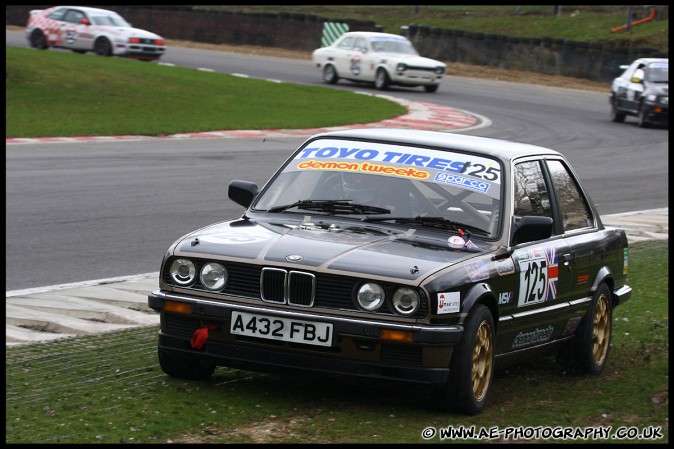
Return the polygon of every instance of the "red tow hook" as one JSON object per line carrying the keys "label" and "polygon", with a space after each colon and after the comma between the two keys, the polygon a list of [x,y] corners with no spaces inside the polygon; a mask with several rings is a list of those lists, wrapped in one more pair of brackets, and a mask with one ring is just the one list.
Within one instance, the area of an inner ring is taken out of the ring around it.
{"label": "red tow hook", "polygon": [[216,325],[206,324],[201,328],[196,330],[193,334],[191,338],[190,344],[193,349],[200,350],[202,349],[209,336],[208,334],[209,330],[214,330],[218,327]]}

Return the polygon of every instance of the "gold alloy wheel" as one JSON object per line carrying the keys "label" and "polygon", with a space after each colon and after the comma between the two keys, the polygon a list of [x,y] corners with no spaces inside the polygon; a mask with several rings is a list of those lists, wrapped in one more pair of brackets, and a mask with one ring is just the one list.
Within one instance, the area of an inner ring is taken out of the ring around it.
{"label": "gold alloy wheel", "polygon": [[607,354],[609,345],[611,328],[610,317],[610,312],[608,298],[607,294],[602,294],[598,299],[594,315],[592,335],[593,347],[593,358],[596,365],[598,366],[602,365]]}
{"label": "gold alloy wheel", "polygon": [[481,323],[476,335],[475,344],[473,352],[472,379],[473,394],[476,401],[479,402],[483,400],[488,390],[491,379],[491,375],[493,367],[493,334],[489,322],[485,320]]}

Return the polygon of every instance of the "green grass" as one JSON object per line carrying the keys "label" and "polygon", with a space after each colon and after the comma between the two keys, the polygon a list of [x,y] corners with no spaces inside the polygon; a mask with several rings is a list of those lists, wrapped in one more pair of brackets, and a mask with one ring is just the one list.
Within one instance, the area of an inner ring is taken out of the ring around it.
{"label": "green grass", "polygon": [[230,75],[147,63],[142,61],[58,52],[6,47],[6,138],[31,137],[118,135],[155,135],[191,132],[249,129],[302,129],[374,122],[406,114],[405,107],[382,98],[329,88],[242,78]]}
{"label": "green grass", "polygon": [[[640,431],[659,426],[664,437],[651,443],[668,442],[668,242],[654,241],[632,245],[629,256],[629,283],[634,290],[632,299],[614,311],[613,343],[608,364],[601,376],[566,375],[557,368],[552,355],[497,372],[491,402],[483,413],[475,417],[441,413],[431,406],[432,394],[418,387],[332,379],[322,375],[282,376],[219,368],[208,382],[190,382],[169,378],[160,371],[156,357],[157,331],[154,327],[10,348],[6,349],[6,443],[259,443],[422,443],[421,433],[426,427],[469,426],[488,429],[498,426],[502,431],[508,426],[558,426],[572,428],[611,426],[613,431],[623,426]],[[598,444],[606,440],[589,440]]]}
{"label": "green grass", "polygon": [[[668,54],[669,35],[667,19],[648,22],[634,26],[631,31],[611,33],[611,30],[626,23],[627,6],[588,5],[582,6],[562,5],[560,14],[552,15],[552,5],[524,5],[519,14],[515,15],[515,6],[482,5],[478,6],[464,5],[403,5],[399,6],[371,5],[360,6],[350,5],[208,5],[199,7],[235,11],[276,13],[281,12],[310,14],[330,19],[352,19],[370,21],[382,26],[385,32],[399,34],[402,26],[413,24],[450,29],[456,29],[475,32],[483,32],[522,37],[550,37],[582,42],[604,43],[613,42],[620,46],[656,48]],[[650,7],[634,6],[635,20],[649,15]]]}

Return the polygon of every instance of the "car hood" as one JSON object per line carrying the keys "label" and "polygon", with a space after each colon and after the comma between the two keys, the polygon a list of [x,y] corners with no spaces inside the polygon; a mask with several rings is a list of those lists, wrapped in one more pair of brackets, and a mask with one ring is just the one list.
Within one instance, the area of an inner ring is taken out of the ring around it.
{"label": "car hood", "polygon": [[664,95],[668,95],[668,83],[648,83],[646,95],[647,94]]}
{"label": "car hood", "polygon": [[212,225],[189,234],[178,241],[174,248],[174,255],[217,259],[271,266],[279,266],[349,275],[372,276],[419,282],[426,277],[446,267],[479,255],[488,249],[486,244],[480,242],[470,248],[451,249],[447,240],[452,235],[436,232],[422,232],[413,229],[392,231],[386,228],[364,224],[334,223],[319,223],[289,224],[236,220]]}
{"label": "car hood", "polygon": [[445,64],[436,60],[415,55],[410,55],[398,53],[377,53],[377,56],[381,56],[383,59],[387,59],[391,61],[400,62],[404,63],[410,66],[434,68],[440,66],[444,66]]}
{"label": "car hood", "polygon": [[159,35],[145,30],[136,28],[122,27],[107,26],[103,28],[117,36],[125,38],[132,37],[144,38],[149,39],[163,39]]}

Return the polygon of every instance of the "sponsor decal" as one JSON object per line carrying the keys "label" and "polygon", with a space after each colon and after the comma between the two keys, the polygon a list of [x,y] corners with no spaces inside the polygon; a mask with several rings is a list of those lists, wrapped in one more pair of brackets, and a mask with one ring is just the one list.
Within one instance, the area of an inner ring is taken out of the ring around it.
{"label": "sponsor decal", "polygon": [[480,248],[476,245],[470,240],[469,239],[466,243],[466,248],[473,249],[478,249]]}
{"label": "sponsor decal", "polygon": [[441,314],[456,313],[460,311],[460,292],[446,292],[442,293],[437,293],[437,314]]}
{"label": "sponsor decal", "polygon": [[440,172],[435,175],[434,181],[441,183],[451,184],[474,190],[485,193],[489,190],[490,184],[486,182],[473,179],[462,176],[449,174]]}
{"label": "sponsor decal", "polygon": [[547,247],[537,247],[527,249],[527,257],[523,258],[521,253],[517,255],[520,271],[520,279],[518,303],[519,307],[525,306],[555,299],[557,295],[558,281],[558,260],[554,246]]}
{"label": "sponsor decal", "polygon": [[508,258],[496,261],[496,267],[497,273],[501,276],[509,275],[515,273],[515,267],[512,259]]}
{"label": "sponsor decal", "polygon": [[459,249],[463,248],[466,244],[466,242],[459,236],[452,236],[448,238],[448,246],[451,248]]}
{"label": "sponsor decal", "polygon": [[[498,189],[491,188],[492,184],[501,184],[501,165],[495,160],[478,156],[444,151],[374,143],[368,143],[366,147],[352,147],[352,142],[329,139],[322,139],[311,142],[317,146],[308,146],[299,151],[295,159],[298,164],[294,169],[300,169],[299,164],[307,160],[314,162],[309,166],[302,166],[302,169],[313,168],[340,170],[340,168],[320,167],[314,163],[320,160],[330,159],[333,163],[346,163],[345,170],[358,170],[378,174],[394,174],[393,171],[403,168],[411,168],[415,170],[406,173],[425,173],[426,177],[416,176],[421,179],[427,179],[485,193],[490,190],[490,195],[497,197],[499,193]],[[411,174],[397,175],[402,176],[412,176]],[[357,165],[348,165],[354,161]],[[370,164],[363,164],[366,160]]]}
{"label": "sponsor decal", "polygon": [[204,242],[233,245],[244,244],[248,244],[262,242],[271,239],[274,234],[262,229],[253,229],[244,231],[226,232],[221,229],[212,232],[217,235],[199,234],[199,241],[203,243]]}
{"label": "sponsor decal", "polygon": [[589,272],[588,270],[583,270],[581,273],[580,271],[577,277],[577,284],[584,284],[588,282],[590,277]]}
{"label": "sponsor decal", "polygon": [[624,249],[623,260],[624,258],[623,264],[624,262],[623,270],[623,274],[626,275],[628,271],[628,248],[626,248]]}
{"label": "sponsor decal", "polygon": [[562,333],[562,335],[568,335],[574,333],[578,327],[582,318],[583,317],[577,317],[569,319],[569,320],[566,324]]}
{"label": "sponsor decal", "polygon": [[325,170],[345,171],[375,173],[420,179],[425,179],[430,176],[428,172],[414,169],[415,168],[398,168],[390,166],[379,165],[370,163],[362,163],[326,162],[311,160],[310,161],[302,162],[297,165],[297,169],[304,170],[312,169]]}
{"label": "sponsor decal", "polygon": [[498,305],[503,305],[510,304],[511,301],[513,297],[513,293],[511,292],[503,292],[499,294]]}
{"label": "sponsor decal", "polygon": [[486,279],[489,277],[489,268],[487,264],[481,260],[477,262],[470,263],[463,265],[472,281],[476,281]]}
{"label": "sponsor decal", "polygon": [[551,325],[548,326],[542,329],[537,328],[531,331],[521,332],[517,334],[513,342],[512,347],[514,349],[520,348],[537,344],[543,343],[549,340],[552,336],[555,328]]}
{"label": "sponsor decal", "polygon": [[357,76],[361,73],[361,69],[362,61],[361,57],[359,54],[355,54],[350,60],[350,70],[353,74]]}
{"label": "sponsor decal", "polygon": [[76,43],[77,37],[77,32],[74,28],[69,28],[65,31],[65,35],[64,40],[68,45],[72,45]]}

